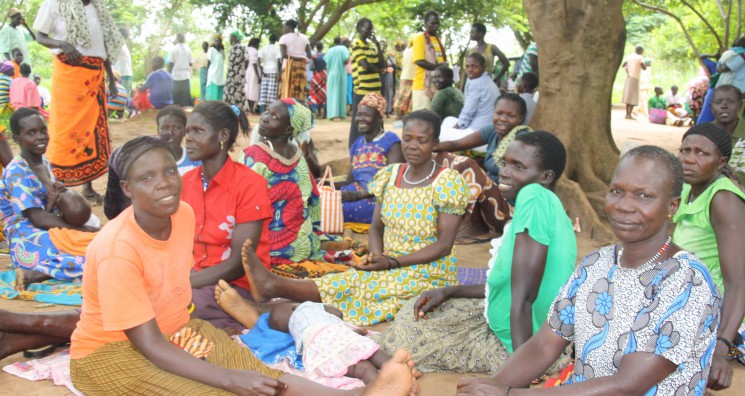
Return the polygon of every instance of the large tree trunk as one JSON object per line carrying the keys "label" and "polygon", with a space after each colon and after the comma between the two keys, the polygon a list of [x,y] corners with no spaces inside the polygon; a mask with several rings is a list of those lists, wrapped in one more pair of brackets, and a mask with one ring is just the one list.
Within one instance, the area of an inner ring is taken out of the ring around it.
{"label": "large tree trunk", "polygon": [[619,153],[611,133],[611,101],[612,85],[622,59],[626,37],[621,0],[524,0],[524,5],[539,52],[540,97],[531,125],[535,130],[546,130],[556,134],[567,147],[568,159],[565,173],[557,188],[557,192],[572,219],[579,218],[584,232],[589,232],[594,239],[605,241],[614,238],[608,226],[602,222],[597,213],[603,214],[603,198],[613,171],[618,161]]}

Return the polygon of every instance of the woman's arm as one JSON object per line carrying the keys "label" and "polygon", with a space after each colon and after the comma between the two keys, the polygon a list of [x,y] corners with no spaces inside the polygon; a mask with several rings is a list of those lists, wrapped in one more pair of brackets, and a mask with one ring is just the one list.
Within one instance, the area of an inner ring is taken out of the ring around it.
{"label": "woman's arm", "polygon": [[[742,242],[742,235],[745,235],[745,205],[739,197],[732,193],[725,191],[720,191],[713,197],[710,207],[710,219],[716,238],[719,258],[724,287],[724,295],[718,336],[732,342],[745,316],[745,267],[742,260],[745,255],[745,246]],[[733,371],[727,362],[727,356],[729,349],[724,342],[718,341],[712,361],[712,367],[709,378],[709,385],[712,389],[719,390],[730,386],[732,378]]]}
{"label": "woman's arm", "polygon": [[108,80],[109,88],[109,98],[116,98],[118,93],[118,89],[116,85],[117,80],[113,73],[113,71],[109,60],[104,61],[104,65],[109,81]]}
{"label": "woman's arm", "polygon": [[500,49],[496,45],[492,44],[492,48],[493,52],[499,60],[502,66],[500,72],[495,76],[494,80],[498,85],[498,83],[504,75],[509,70],[510,64],[508,59]]}
{"label": "woman's arm", "polygon": [[403,163],[405,159],[403,155],[400,142],[395,142],[389,150],[387,158],[387,165],[399,163]]}
{"label": "woman's arm", "polygon": [[66,222],[62,217],[53,214],[46,211],[42,208],[30,208],[23,211],[24,216],[26,216],[33,225],[35,227],[44,230],[48,230],[52,228],[65,228],[88,232],[97,231],[97,229],[85,226],[76,226]]}
{"label": "woman's arm", "polygon": [[641,395],[674,371],[678,366],[662,357],[650,353],[638,352],[626,355],[621,360],[619,371],[614,375],[592,379],[578,383],[559,387],[542,389],[537,388],[527,389],[535,378],[540,377],[562,352],[569,342],[554,333],[548,325],[544,323],[540,330],[514,354],[493,378],[465,378],[458,382],[457,395],[485,395],[504,396],[507,385],[511,387],[509,396],[532,395]]}
{"label": "woman's arm", "polygon": [[378,255],[382,254],[383,250],[383,237],[384,227],[380,213],[381,209],[381,204],[378,200],[375,205],[371,226],[369,230],[369,238],[368,243],[369,251]]}
{"label": "woman's arm", "polygon": [[287,387],[284,383],[264,376],[252,371],[229,370],[198,359],[165,339],[160,331],[155,319],[151,319],[150,321],[124,331],[129,340],[143,355],[147,359],[161,369],[170,373],[210,386],[239,394],[277,394]]}
{"label": "woman's arm", "polygon": [[69,61],[74,64],[78,62],[78,61],[82,56],[75,48],[73,45],[65,41],[57,40],[50,38],[46,33],[39,31],[37,34],[37,42],[42,45],[50,49],[60,49],[66,56]]}
{"label": "woman's arm", "polygon": [[287,46],[284,44],[280,44],[280,46],[281,58],[284,59],[288,58],[287,53]]}
{"label": "woman's arm", "polygon": [[438,142],[434,148],[434,152],[449,152],[466,150],[481,146],[487,143],[482,136],[480,131],[476,131],[457,140],[451,141]]}
{"label": "woman's arm", "polygon": [[512,261],[511,286],[512,303],[510,310],[510,326],[513,349],[517,350],[520,346],[529,340],[533,334],[532,305],[535,301],[544,275],[548,251],[548,246],[542,244],[530,237],[528,229],[516,235]]}
{"label": "woman's arm", "polygon": [[446,256],[451,252],[462,217],[463,216],[452,214],[448,214],[440,212],[438,215],[439,220],[438,227],[438,236],[435,242],[423,248],[409,254],[401,256],[395,258],[402,267],[432,262]]}
{"label": "woman's arm", "polygon": [[435,70],[437,68],[438,64],[434,64],[426,60],[421,59],[416,61],[415,62],[416,65],[425,69],[431,71]]}
{"label": "woman's arm", "polygon": [[192,288],[199,288],[215,284],[221,279],[230,282],[246,275],[242,265],[241,251],[244,243],[248,238],[257,243],[260,239],[264,220],[257,220],[251,222],[236,224],[231,242],[231,252],[229,257],[225,260],[213,266],[191,274],[190,279]]}

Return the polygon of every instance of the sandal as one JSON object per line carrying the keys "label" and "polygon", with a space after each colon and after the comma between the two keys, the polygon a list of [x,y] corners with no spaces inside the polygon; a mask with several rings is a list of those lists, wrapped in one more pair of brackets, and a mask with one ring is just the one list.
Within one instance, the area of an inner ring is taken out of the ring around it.
{"label": "sandal", "polygon": [[85,193],[84,196],[92,205],[98,206],[102,205],[103,201],[103,196],[98,193],[95,191],[90,191],[92,192]]}

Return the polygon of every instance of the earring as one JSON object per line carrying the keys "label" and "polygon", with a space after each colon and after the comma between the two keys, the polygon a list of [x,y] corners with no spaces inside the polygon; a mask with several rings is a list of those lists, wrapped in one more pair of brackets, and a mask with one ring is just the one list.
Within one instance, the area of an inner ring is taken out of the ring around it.
{"label": "earring", "polygon": [[220,141],[220,149],[221,151],[224,150],[224,142]]}

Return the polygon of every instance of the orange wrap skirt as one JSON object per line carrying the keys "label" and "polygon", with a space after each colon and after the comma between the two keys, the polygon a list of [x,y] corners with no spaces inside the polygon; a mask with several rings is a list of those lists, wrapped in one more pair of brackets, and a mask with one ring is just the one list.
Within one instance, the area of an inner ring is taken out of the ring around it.
{"label": "orange wrap skirt", "polygon": [[104,61],[99,58],[83,56],[77,65],[70,64],[63,53],[53,59],[51,94],[54,100],[50,110],[49,127],[50,139],[46,154],[51,164],[55,178],[68,186],[77,186],[93,180],[107,172],[110,147],[107,117]]}

